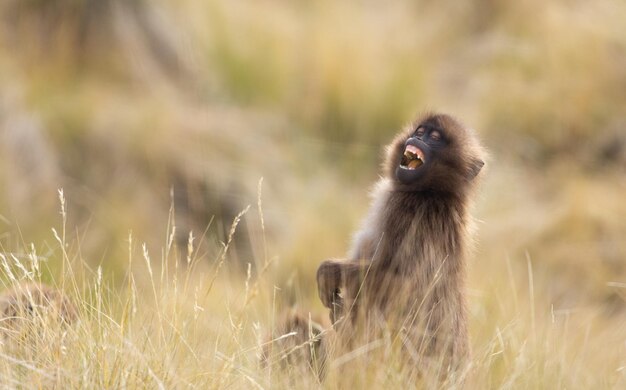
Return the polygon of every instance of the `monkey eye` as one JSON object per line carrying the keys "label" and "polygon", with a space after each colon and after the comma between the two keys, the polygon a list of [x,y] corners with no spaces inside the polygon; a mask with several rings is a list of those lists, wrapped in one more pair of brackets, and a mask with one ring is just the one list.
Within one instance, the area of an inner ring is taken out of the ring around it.
{"label": "monkey eye", "polygon": [[423,136],[425,132],[424,128],[420,127],[417,129],[416,130],[414,135],[416,136],[420,136],[419,137]]}
{"label": "monkey eye", "polygon": [[434,141],[438,141],[442,139],[442,136],[440,132],[436,130],[433,130],[430,134],[430,138]]}

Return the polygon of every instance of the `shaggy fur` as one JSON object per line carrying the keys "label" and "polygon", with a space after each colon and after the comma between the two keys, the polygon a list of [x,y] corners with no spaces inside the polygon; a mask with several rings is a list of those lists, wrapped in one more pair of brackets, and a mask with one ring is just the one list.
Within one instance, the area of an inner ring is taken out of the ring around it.
{"label": "shaggy fur", "polygon": [[56,322],[67,324],[77,321],[77,310],[75,306],[66,295],[59,290],[53,288],[42,284],[31,283],[29,284],[20,284],[0,294],[0,333],[12,334],[27,331],[33,331],[35,326],[43,324],[46,317],[52,319]]}
{"label": "shaggy fur", "polygon": [[[330,317],[338,331],[339,338],[351,344],[380,336],[381,332],[391,333],[396,339],[400,339],[415,360],[423,360],[424,356],[443,358],[447,362],[460,362],[468,353],[468,342],[465,295],[464,291],[465,261],[470,243],[471,219],[468,214],[469,200],[477,182],[476,178],[483,165],[484,153],[474,133],[448,115],[428,114],[399,133],[388,147],[383,169],[384,175],[374,189],[372,206],[360,229],[356,234],[347,260],[327,260],[320,265],[317,276],[320,297],[325,306],[331,309]],[[445,144],[433,152],[418,179],[408,184],[397,179],[397,170],[405,148],[405,143],[420,126],[439,131],[444,136]]]}
{"label": "shaggy fur", "polygon": [[267,367],[277,363],[284,369],[290,370],[298,375],[306,373],[313,373],[320,379],[324,377],[326,360],[328,354],[325,337],[323,337],[323,326],[307,318],[294,310],[290,310],[280,319],[271,339],[264,343],[260,358],[261,367]]}

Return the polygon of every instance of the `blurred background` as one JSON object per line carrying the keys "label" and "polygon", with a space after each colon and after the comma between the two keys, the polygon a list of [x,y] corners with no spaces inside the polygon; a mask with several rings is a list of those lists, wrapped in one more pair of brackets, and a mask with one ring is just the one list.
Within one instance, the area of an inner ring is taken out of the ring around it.
{"label": "blurred background", "polygon": [[[617,327],[624,323],[626,298],[626,3],[613,1],[529,0],[510,2],[488,0],[431,2],[398,0],[384,2],[288,1],[3,0],[0,7],[0,241],[4,251],[16,251],[34,244],[39,254],[55,259],[51,228],[61,225],[57,189],[64,188],[68,210],[68,236],[84,261],[101,267],[111,279],[122,278],[128,258],[128,233],[158,253],[167,241],[169,224],[174,224],[177,250],[185,257],[190,231],[203,261],[213,262],[235,216],[248,205],[253,206],[239,225],[227,267],[238,268],[271,256],[274,283],[281,287],[286,305],[301,301],[320,309],[315,296],[314,272],[321,259],[343,255],[368,205],[368,190],[378,177],[382,146],[404,125],[421,112],[434,110],[453,114],[478,131],[491,156],[474,213],[478,220],[477,249],[469,268],[474,333],[480,335],[492,321],[489,307],[508,306],[510,297],[497,295],[504,287],[527,291],[528,285],[546,314],[573,316],[582,311]],[[626,351],[623,334],[605,339]],[[263,226],[257,205],[262,177]]]}

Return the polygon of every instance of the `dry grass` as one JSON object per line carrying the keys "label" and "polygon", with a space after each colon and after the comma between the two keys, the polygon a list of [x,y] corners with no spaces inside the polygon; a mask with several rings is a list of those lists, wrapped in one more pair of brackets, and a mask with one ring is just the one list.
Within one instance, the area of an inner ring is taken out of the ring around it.
{"label": "dry grass", "polygon": [[[245,209],[234,221],[228,238],[216,259],[206,259],[194,252],[194,239],[189,240],[190,258],[180,258],[173,245],[174,224],[170,225],[168,239],[158,256],[154,257],[145,245],[138,245],[131,233],[128,237],[127,272],[117,288],[110,283],[115,280],[103,275],[101,266],[93,270],[78,254],[69,252],[65,225],[53,230],[56,246],[48,260],[33,250],[27,256],[7,251],[2,256],[6,287],[18,288],[25,283],[39,283],[46,274],[49,283],[65,292],[77,307],[78,319],[70,324],[59,323],[58,318],[45,311],[46,304],[35,305],[32,316],[21,322],[19,330],[4,327],[0,355],[1,385],[7,387],[131,387],[268,388],[319,387],[318,379],[305,366],[283,366],[278,358],[266,367],[259,366],[259,356],[283,309],[286,292],[278,286],[277,267],[269,257],[261,257],[242,279],[237,267],[230,267],[228,250],[239,223],[253,213],[263,216],[260,197],[256,208]],[[483,255],[473,266],[470,291],[473,357],[461,375],[470,388],[619,388],[626,383],[624,368],[626,330],[618,317],[609,316],[597,306],[558,308],[550,301],[549,284],[538,285],[533,268],[534,259],[528,257],[521,269],[509,259]],[[406,355],[398,352],[389,341],[381,340],[347,355],[335,356],[330,362],[324,387],[364,386],[371,388],[403,387],[408,383],[430,386],[455,387],[453,378],[440,384],[437,372],[418,379],[404,368],[401,361]],[[319,315],[319,305],[313,304],[314,286],[302,285],[295,291],[301,307],[310,306]],[[51,262],[62,262],[61,273],[50,272]],[[66,219],[64,203],[61,216]]]}

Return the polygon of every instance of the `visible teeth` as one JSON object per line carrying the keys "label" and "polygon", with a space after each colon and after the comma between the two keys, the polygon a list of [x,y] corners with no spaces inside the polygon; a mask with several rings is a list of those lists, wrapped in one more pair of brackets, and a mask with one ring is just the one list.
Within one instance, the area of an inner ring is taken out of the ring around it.
{"label": "visible teeth", "polygon": [[408,165],[408,168],[411,169],[415,169],[423,164],[422,160],[418,158],[417,159],[411,160]]}
{"label": "visible teeth", "polygon": [[417,147],[413,145],[407,145],[404,152],[402,160],[400,165],[406,169],[415,169],[422,165],[423,165],[424,161],[423,152]]}

